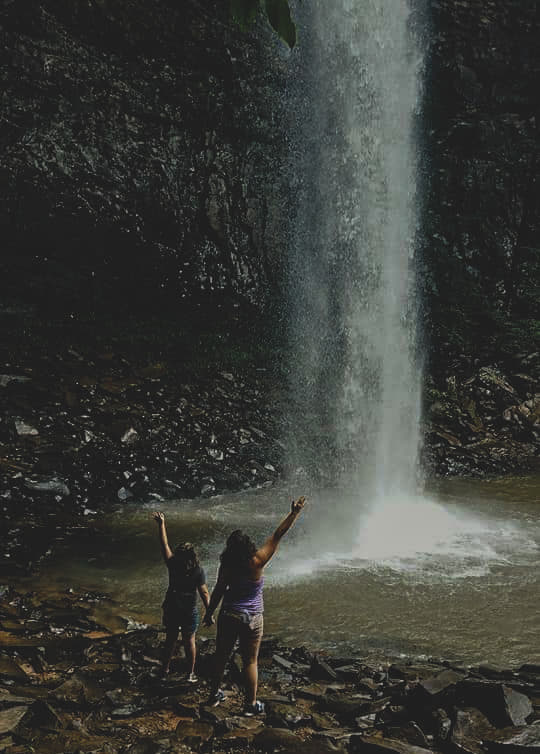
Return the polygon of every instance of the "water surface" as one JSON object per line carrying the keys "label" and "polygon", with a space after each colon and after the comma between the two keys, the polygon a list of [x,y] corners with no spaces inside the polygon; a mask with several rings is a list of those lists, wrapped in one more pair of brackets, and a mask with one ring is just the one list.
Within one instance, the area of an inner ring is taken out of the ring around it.
{"label": "water surface", "polygon": [[[540,589],[540,478],[524,478],[487,482],[447,481],[430,490],[425,497],[379,500],[374,503],[348,491],[310,491],[308,507],[268,567],[265,588],[266,632],[277,634],[286,643],[328,649],[344,654],[429,655],[476,663],[491,663],[507,666],[539,661]],[[157,505],[128,505],[107,517],[93,540],[71,540],[38,577],[38,585],[79,586],[108,592],[125,606],[125,614],[157,624],[160,619],[160,606],[166,586],[166,571],[160,557],[156,525],[150,518]],[[260,544],[287,511],[291,491],[273,488],[210,499],[164,504],[171,545],[186,539],[196,544],[211,586],[214,582],[219,557],[225,538],[235,528],[245,528]]]}

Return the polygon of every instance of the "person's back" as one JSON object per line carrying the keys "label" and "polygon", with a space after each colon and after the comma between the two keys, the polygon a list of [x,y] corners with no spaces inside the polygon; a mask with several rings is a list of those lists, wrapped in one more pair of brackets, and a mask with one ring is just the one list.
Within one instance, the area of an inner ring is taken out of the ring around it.
{"label": "person's back", "polygon": [[[223,609],[246,611],[250,613],[264,613],[264,608],[263,594],[264,578],[261,574],[257,580],[251,578],[255,569],[247,569],[243,572],[226,572],[225,576],[228,586],[223,598]],[[262,571],[262,569],[257,569],[257,571]]]}
{"label": "person's back", "polygon": [[179,630],[182,634],[182,641],[188,665],[188,680],[193,683],[197,680],[194,674],[196,655],[196,645],[195,636],[199,621],[197,606],[197,592],[208,609],[209,597],[204,570],[199,564],[196,553],[192,545],[186,542],[178,546],[173,553],[168,542],[164,513],[156,512],[152,515],[159,527],[159,535],[162,554],[169,573],[169,584],[163,604],[163,621],[166,631],[162,670],[163,674],[168,674]]}
{"label": "person's back", "polygon": [[228,538],[226,547],[222,554],[217,583],[213,591],[204,621],[207,626],[213,623],[213,613],[222,599],[223,603],[219,616],[216,643],[216,662],[214,690],[209,703],[217,705],[225,696],[219,687],[227,662],[235,643],[239,639],[246,680],[246,714],[256,714],[264,711],[264,705],[256,699],[258,676],[258,654],[263,633],[263,615],[264,611],[263,592],[264,581],[263,570],[274,554],[283,535],[289,530],[304,506],[306,500],[302,497],[292,503],[290,512],[261,548],[257,549],[249,537],[239,530],[234,531]]}

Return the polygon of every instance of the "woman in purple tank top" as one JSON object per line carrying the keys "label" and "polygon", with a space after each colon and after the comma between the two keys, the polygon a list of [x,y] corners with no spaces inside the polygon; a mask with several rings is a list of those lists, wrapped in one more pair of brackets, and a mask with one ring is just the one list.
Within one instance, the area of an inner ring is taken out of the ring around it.
{"label": "woman in purple tank top", "polygon": [[258,550],[249,537],[240,530],[234,531],[228,538],[226,547],[221,556],[217,582],[211,596],[204,620],[205,626],[214,623],[213,613],[223,599],[217,627],[214,687],[209,702],[216,707],[225,697],[220,687],[227,662],[238,638],[244,667],[246,694],[245,715],[252,715],[264,712],[264,705],[256,699],[258,676],[258,655],[263,633],[263,570],[276,551],[281,539],[295,521],[305,504],[305,497],[292,502],[291,510],[264,544]]}

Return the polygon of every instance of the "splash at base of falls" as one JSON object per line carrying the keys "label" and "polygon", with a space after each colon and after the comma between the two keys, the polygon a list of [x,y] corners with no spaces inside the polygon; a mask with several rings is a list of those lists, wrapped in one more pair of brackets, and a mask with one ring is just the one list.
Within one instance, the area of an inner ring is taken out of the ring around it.
{"label": "splash at base of falls", "polygon": [[332,569],[348,570],[391,571],[421,583],[485,576],[492,568],[512,564],[522,556],[528,558],[538,551],[538,546],[523,526],[481,512],[475,513],[456,506],[450,508],[428,497],[394,496],[384,499],[360,501],[354,496],[334,498],[327,492],[317,497],[314,504],[324,510],[316,522],[306,522],[307,543],[299,539],[291,546],[285,546],[288,561],[286,571],[279,568],[277,574],[281,583],[297,579],[313,578]]}

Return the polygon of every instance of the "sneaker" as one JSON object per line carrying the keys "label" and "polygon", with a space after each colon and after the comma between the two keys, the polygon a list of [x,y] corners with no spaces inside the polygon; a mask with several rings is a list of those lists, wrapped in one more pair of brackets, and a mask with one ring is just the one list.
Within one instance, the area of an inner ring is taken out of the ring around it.
{"label": "sneaker", "polygon": [[198,681],[198,679],[195,673],[190,673],[187,680],[188,680],[189,683],[197,683]]}
{"label": "sneaker", "polygon": [[247,705],[244,709],[244,715],[249,717],[257,715],[264,714],[265,710],[264,703],[258,700],[257,699],[253,705]]}
{"label": "sneaker", "polygon": [[217,707],[221,702],[225,700],[225,693],[221,689],[217,689],[216,692],[211,695],[208,701],[208,704],[213,707]]}

